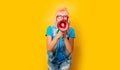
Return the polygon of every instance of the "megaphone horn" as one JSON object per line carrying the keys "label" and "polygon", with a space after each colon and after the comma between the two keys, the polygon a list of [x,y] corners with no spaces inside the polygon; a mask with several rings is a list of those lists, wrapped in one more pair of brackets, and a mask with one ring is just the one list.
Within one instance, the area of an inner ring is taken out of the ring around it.
{"label": "megaphone horn", "polygon": [[68,22],[65,20],[61,20],[63,21],[59,21],[57,25],[58,29],[61,31],[66,31],[68,28]]}

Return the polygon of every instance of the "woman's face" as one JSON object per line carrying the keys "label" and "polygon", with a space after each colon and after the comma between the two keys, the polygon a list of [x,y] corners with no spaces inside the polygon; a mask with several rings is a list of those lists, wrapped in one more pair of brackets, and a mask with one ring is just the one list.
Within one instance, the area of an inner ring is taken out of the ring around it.
{"label": "woman's face", "polygon": [[68,21],[68,17],[69,19],[68,14],[66,11],[62,11],[64,12],[58,12],[56,16],[56,21],[58,22],[62,20],[64,20]]}

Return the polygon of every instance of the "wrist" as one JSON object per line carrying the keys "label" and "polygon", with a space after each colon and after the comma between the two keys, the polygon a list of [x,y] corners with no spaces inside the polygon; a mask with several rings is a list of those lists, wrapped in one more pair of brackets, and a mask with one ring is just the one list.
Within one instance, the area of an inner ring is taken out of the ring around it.
{"label": "wrist", "polygon": [[60,37],[56,35],[56,38],[59,39]]}
{"label": "wrist", "polygon": [[62,36],[66,39],[67,39],[67,35]]}

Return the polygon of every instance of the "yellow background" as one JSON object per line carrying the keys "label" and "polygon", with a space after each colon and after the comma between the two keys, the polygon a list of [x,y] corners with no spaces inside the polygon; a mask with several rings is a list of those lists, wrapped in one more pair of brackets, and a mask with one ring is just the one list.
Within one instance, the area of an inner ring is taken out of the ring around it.
{"label": "yellow background", "polygon": [[76,35],[74,49],[72,56],[73,54],[73,60],[71,68],[71,70],[120,70],[120,7],[120,3],[116,0],[64,0],[15,0],[3,0],[5,1],[0,1],[0,49],[0,70],[47,70],[47,66],[46,45],[46,39],[45,35],[46,27],[51,24],[53,23],[56,9],[62,7],[67,7],[70,14],[71,26],[74,27]]}

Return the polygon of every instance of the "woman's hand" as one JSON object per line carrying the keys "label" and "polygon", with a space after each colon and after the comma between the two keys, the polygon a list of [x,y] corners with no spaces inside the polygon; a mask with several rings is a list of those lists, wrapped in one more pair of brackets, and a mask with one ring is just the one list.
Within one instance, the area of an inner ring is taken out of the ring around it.
{"label": "woman's hand", "polygon": [[60,30],[56,36],[57,38],[61,38],[59,37],[63,36],[63,32],[61,31]]}
{"label": "woman's hand", "polygon": [[63,34],[60,30],[52,41],[52,37],[51,36],[47,36],[47,50],[49,51],[53,51],[53,49],[55,46],[58,40],[62,35],[63,37]]}
{"label": "woman's hand", "polygon": [[62,32],[64,31],[59,31],[57,35],[56,34],[57,38],[60,38],[62,35],[65,39],[66,37],[66,31]]}
{"label": "woman's hand", "polygon": [[66,35],[67,31],[63,31],[65,32],[61,32],[63,33],[63,37],[66,38],[68,37]]}

